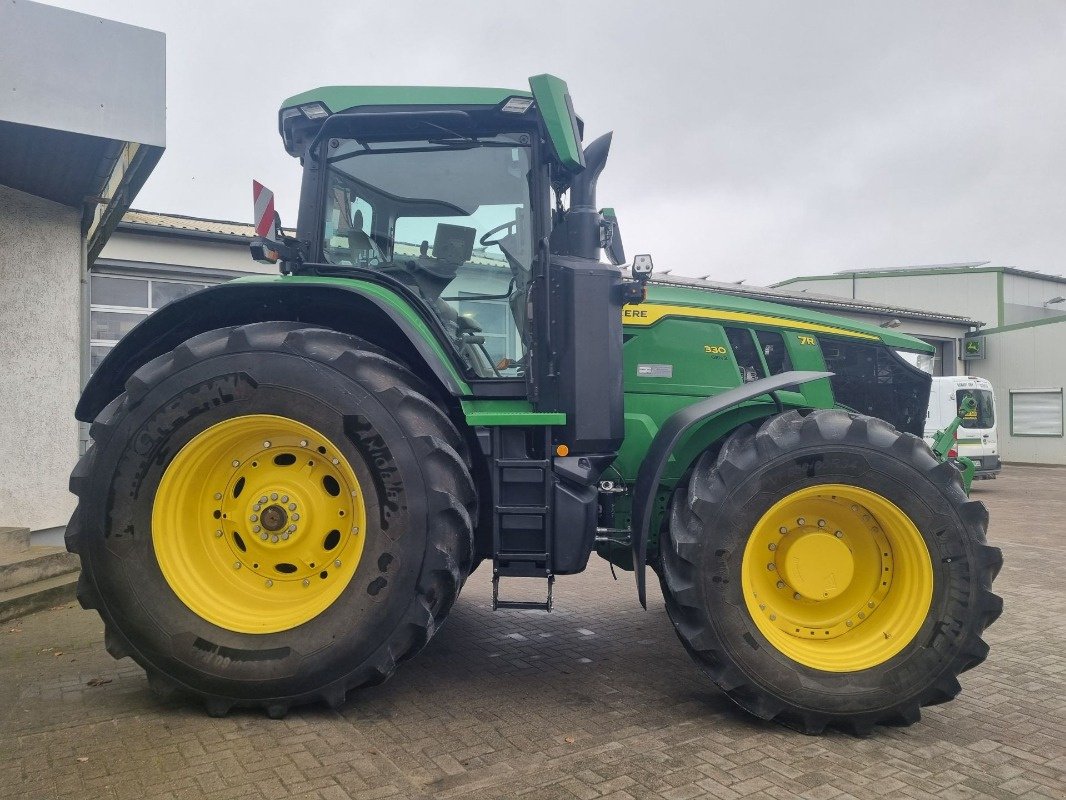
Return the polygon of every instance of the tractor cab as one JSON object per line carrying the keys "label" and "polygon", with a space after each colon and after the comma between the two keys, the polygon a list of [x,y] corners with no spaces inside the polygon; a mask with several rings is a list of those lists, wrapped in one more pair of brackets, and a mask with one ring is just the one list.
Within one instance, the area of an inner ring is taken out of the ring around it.
{"label": "tractor cab", "polygon": [[573,413],[592,397],[607,410],[596,422],[571,425],[564,438],[571,452],[613,456],[622,439],[621,304],[643,298],[642,291],[627,290],[620,271],[600,261],[602,251],[615,266],[625,260],[616,215],[595,207],[596,182],[609,154],[610,133],[582,148],[583,124],[574,112],[565,83],[552,75],[531,77],[529,90],[427,87],[325,87],[288,99],[279,113],[279,127],[287,152],[301,159],[304,171],[297,236],[284,242],[253,243],[253,252],[273,251],[284,273],[380,282],[404,294],[434,327],[477,396],[523,398],[545,412]]}

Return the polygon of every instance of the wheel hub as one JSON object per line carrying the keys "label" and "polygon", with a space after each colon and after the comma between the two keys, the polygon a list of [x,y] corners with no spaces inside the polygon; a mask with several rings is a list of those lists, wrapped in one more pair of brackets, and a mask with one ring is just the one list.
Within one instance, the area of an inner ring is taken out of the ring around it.
{"label": "wheel hub", "polygon": [[932,571],[928,548],[914,524],[901,510],[876,492],[842,484],[827,484],[794,491],[773,505],[761,518],[745,546],[742,571],[745,604],[758,628],[779,651],[808,666],[835,671],[849,671],[866,668],[887,659],[912,639],[928,612],[932,591]]}
{"label": "wheel hub", "polygon": [[278,531],[287,525],[289,517],[285,509],[277,505],[271,505],[262,510],[260,517],[262,527],[271,532]]}
{"label": "wheel hub", "polygon": [[854,561],[851,551],[841,538],[837,538],[826,531],[818,529],[812,531],[805,529],[787,538],[779,548],[776,562],[782,579],[804,598],[817,601],[837,597],[850,585],[854,574]]}
{"label": "wheel hub", "polygon": [[252,633],[276,632],[300,625],[330,607],[353,577],[361,556],[365,532],[365,508],[360,483],[341,451],[316,430],[289,418],[267,415],[250,415],[224,421],[198,434],[180,450],[161,478],[153,508],[153,544],[162,572],[177,596],[197,615],[228,630]]}

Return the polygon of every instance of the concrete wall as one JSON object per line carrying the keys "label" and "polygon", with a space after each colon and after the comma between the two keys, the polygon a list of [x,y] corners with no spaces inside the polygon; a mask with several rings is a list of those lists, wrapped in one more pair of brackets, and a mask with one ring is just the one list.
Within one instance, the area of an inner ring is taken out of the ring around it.
{"label": "concrete wall", "polygon": [[68,475],[78,456],[79,427],[73,416],[80,389],[81,351],[81,296],[82,262],[79,211],[0,186],[0,367],[0,525],[23,526],[38,530],[66,524],[75,503],[67,488]]}
{"label": "concrete wall", "polygon": [[969,372],[988,379],[993,385],[998,411],[998,432],[1001,459],[1008,461],[1066,465],[1066,437],[1050,437],[1012,436],[1010,432],[1009,390],[1038,388],[1061,389],[1066,383],[1066,319],[1055,323],[1034,325],[990,334],[986,337],[986,360],[968,362]]}

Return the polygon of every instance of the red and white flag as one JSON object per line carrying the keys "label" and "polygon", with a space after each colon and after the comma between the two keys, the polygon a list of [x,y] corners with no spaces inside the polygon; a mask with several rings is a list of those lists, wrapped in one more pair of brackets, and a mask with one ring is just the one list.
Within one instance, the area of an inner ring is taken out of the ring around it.
{"label": "red and white flag", "polygon": [[274,231],[275,216],[274,197],[273,192],[257,181],[253,179],[253,195],[255,228],[257,236],[268,239]]}

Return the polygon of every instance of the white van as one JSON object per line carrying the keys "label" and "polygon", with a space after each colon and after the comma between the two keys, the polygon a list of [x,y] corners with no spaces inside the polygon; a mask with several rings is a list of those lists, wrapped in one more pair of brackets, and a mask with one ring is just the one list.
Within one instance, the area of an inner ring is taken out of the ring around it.
{"label": "white van", "polygon": [[924,434],[927,441],[931,442],[937,431],[946,428],[959,413],[961,404],[967,395],[973,396],[977,404],[975,409],[964,416],[956,435],[956,448],[958,455],[968,457],[973,460],[976,470],[975,478],[995,478],[1001,468],[998,450],[995,401],[991,384],[984,378],[968,376],[933,377]]}

